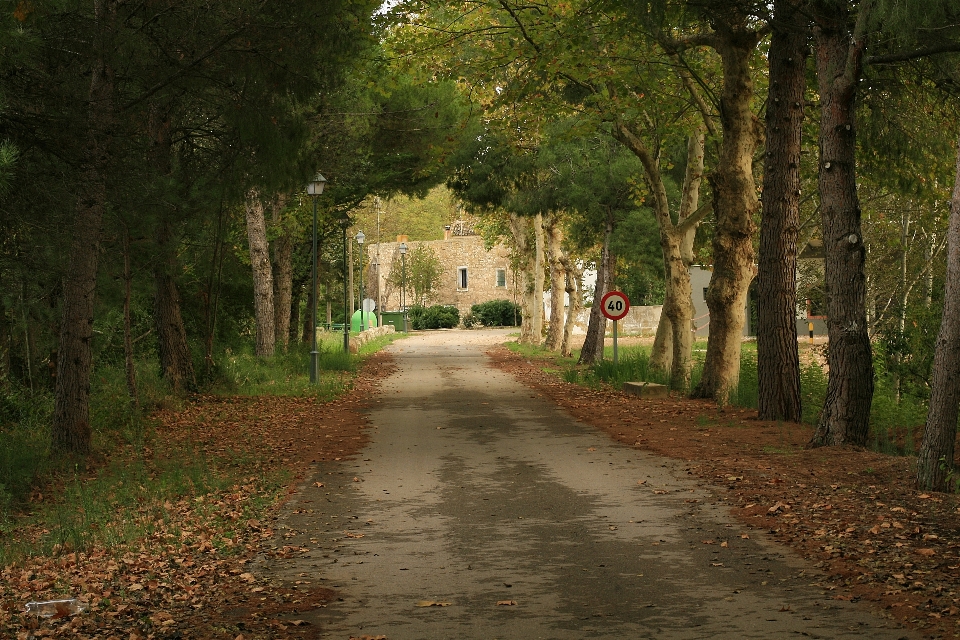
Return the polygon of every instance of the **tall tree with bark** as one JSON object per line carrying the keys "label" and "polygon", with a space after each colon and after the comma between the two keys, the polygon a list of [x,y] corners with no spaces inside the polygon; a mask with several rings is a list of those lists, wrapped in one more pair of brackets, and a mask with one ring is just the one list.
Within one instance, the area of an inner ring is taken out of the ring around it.
{"label": "tall tree with bark", "polygon": [[810,31],[801,0],[775,0],[769,53],[769,87],[766,109],[766,138],[757,287],[758,305],[757,356],[758,378],[758,414],[761,419],[799,422],[801,418],[800,372],[796,325],[797,247],[800,223],[800,159],[806,83],[806,61]]}
{"label": "tall tree with bark", "polygon": [[249,191],[244,204],[250,261],[253,275],[254,295],[254,312],[256,331],[254,354],[260,357],[269,357],[274,354],[275,342],[275,318],[273,292],[273,277],[266,234],[265,207],[259,191],[254,188]]}
{"label": "tall tree with bark", "polygon": [[[550,323],[544,343],[546,348],[553,351],[559,351],[563,342],[565,324],[564,317],[564,303],[566,284],[562,292],[559,285],[565,282],[564,252],[562,247],[563,231],[559,215],[554,214],[546,217],[544,223],[544,234],[546,246],[546,255],[549,267],[549,278],[551,295],[550,318]],[[574,303],[571,298],[570,304]]]}
{"label": "tall tree with bark", "polygon": [[69,267],[64,278],[63,309],[58,355],[54,413],[51,425],[51,444],[56,451],[86,454],[91,450],[91,432],[89,405],[95,292],[104,212],[107,205],[106,186],[113,126],[116,119],[116,95],[111,54],[115,32],[117,3],[113,0],[94,0],[93,7],[90,56],[87,68],[90,77],[85,130],[86,143],[83,156],[73,227],[73,241],[69,254]]}
{"label": "tall tree with bark", "polygon": [[825,257],[825,279],[830,347],[828,353],[829,378],[823,411],[810,444],[815,446],[848,444],[865,446],[869,436],[869,419],[874,387],[872,349],[866,323],[865,252],[856,179],[856,134],[855,111],[857,88],[860,81],[872,2],[865,0],[856,12],[852,12],[845,1],[823,0],[812,5],[815,26],[817,75],[821,102],[819,187],[822,216],[822,234]]}
{"label": "tall tree with bark", "polygon": [[916,481],[919,488],[943,491],[951,489],[949,479],[955,470],[955,446],[960,398],[960,144],[958,150],[955,182],[951,202],[948,231],[947,268],[946,287],[942,320],[936,344],[932,375],[929,408],[923,440],[918,456]]}
{"label": "tall tree with bark", "polygon": [[699,194],[704,168],[705,138],[702,130],[689,137],[687,146],[685,175],[676,222],[674,221],[660,159],[651,152],[644,140],[620,121],[614,135],[640,159],[653,202],[653,211],[658,223],[666,282],[661,318],[651,353],[651,366],[660,371],[669,373],[671,388],[685,390],[689,388],[692,362],[693,334],[692,330],[694,313],[689,269],[694,260],[694,238],[698,225],[712,210],[710,202],[699,207]]}
{"label": "tall tree with bark", "polygon": [[722,138],[716,168],[707,176],[713,194],[712,205],[715,216],[713,243],[713,271],[706,297],[710,316],[708,345],[701,380],[693,392],[694,397],[712,398],[724,405],[738,385],[744,312],[749,287],[754,275],[753,237],[756,229],[755,216],[759,208],[753,166],[754,153],[762,139],[762,130],[753,109],[754,94],[753,63],[757,45],[767,29],[749,13],[753,7],[739,3],[708,2],[700,8],[711,29],[678,39],[659,36],[660,41],[667,50],[678,54],[693,46],[708,46],[721,57],[722,77],[718,100]]}

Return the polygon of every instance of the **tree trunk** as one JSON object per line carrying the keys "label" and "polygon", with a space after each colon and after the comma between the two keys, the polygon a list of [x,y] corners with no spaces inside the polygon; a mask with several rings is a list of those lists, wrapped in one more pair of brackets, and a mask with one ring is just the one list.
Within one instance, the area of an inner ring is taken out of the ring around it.
{"label": "tree trunk", "polygon": [[[161,375],[167,381],[174,393],[197,389],[192,359],[182,318],[180,297],[175,278],[179,270],[176,248],[177,243],[170,218],[170,211],[165,208],[158,208],[157,214],[159,219],[156,232],[157,256],[154,267],[155,289],[155,320],[157,332]],[[161,181],[168,179],[172,172],[171,155],[172,151],[171,122],[169,115],[152,106],[148,124],[152,140],[151,155]]]}
{"label": "tree trunk", "polygon": [[948,229],[947,270],[943,313],[934,356],[928,417],[918,457],[916,481],[919,489],[950,491],[949,477],[955,470],[955,444],[960,396],[960,145],[958,145],[958,159]]}
{"label": "tree trunk", "polygon": [[817,71],[821,104],[819,189],[821,201],[823,245],[825,256],[825,287],[827,299],[829,346],[828,356],[829,376],[824,407],[811,446],[852,444],[858,446],[866,446],[869,436],[869,418],[874,387],[872,353],[866,322],[865,254],[855,172],[856,147],[855,126],[855,98],[861,72],[868,3],[862,5],[852,39],[847,27],[847,11],[838,12],[832,4],[824,3],[815,19]]}
{"label": "tree trunk", "polygon": [[569,301],[560,350],[561,356],[570,357],[572,351],[571,346],[571,338],[579,313],[582,308],[582,298],[581,283],[582,273],[573,260],[567,254],[561,254],[560,258],[564,269],[565,281],[565,291]]}
{"label": "tree trunk", "polygon": [[170,223],[166,221],[161,221],[158,228],[156,241],[159,255],[154,271],[155,281],[155,294],[154,303],[156,330],[157,330],[161,375],[167,381],[174,393],[179,393],[185,390],[193,391],[197,388],[192,359],[182,318],[180,298],[174,275],[178,269],[173,235]]}
{"label": "tree trunk", "polygon": [[610,242],[614,227],[612,215],[607,220],[601,253],[597,266],[597,279],[587,332],[578,362],[580,364],[593,364],[603,359],[603,353],[607,319],[602,313],[601,299],[609,291],[612,278],[611,270],[612,262],[610,247]]}
{"label": "tree trunk", "polygon": [[300,328],[300,303],[302,295],[302,288],[292,287],[291,292],[291,299],[288,314],[288,344],[297,342],[299,338]]}
{"label": "tree trunk", "polygon": [[530,319],[530,344],[538,346],[542,344],[543,338],[544,310],[543,306],[544,276],[544,233],[543,218],[541,214],[536,214],[533,219],[534,247],[534,259],[532,265],[532,277],[528,284],[528,294],[530,298],[529,306],[532,312]]}
{"label": "tree trunk", "polygon": [[543,235],[542,218],[539,214],[532,218],[510,214],[509,223],[516,251],[520,258],[522,281],[522,293],[521,298],[522,314],[520,343],[538,346],[542,343],[543,297]]}
{"label": "tree trunk", "polygon": [[123,336],[125,362],[126,384],[129,397],[134,408],[139,408],[139,399],[136,380],[136,375],[133,348],[131,313],[132,281],[132,276],[130,254],[130,238],[128,229],[124,227],[123,234],[124,292],[123,315],[124,313]]}
{"label": "tree trunk", "polygon": [[60,330],[54,412],[51,428],[51,446],[54,451],[83,454],[89,453],[91,445],[91,428],[89,418],[89,405],[95,296],[103,217],[106,201],[106,176],[112,127],[114,119],[114,85],[113,72],[106,59],[110,47],[108,35],[112,29],[116,8],[113,0],[94,0],[95,29],[90,77],[89,106],[87,117],[86,145],[83,156],[71,245],[64,282],[62,320]]}
{"label": "tree trunk", "polygon": [[245,203],[247,231],[254,289],[254,311],[256,327],[255,355],[259,357],[268,357],[274,354],[275,344],[273,282],[267,242],[263,203],[256,189],[251,189],[248,193]]}
{"label": "tree trunk", "polygon": [[665,298],[651,356],[651,367],[665,374],[669,372],[671,388],[685,389],[689,387],[692,364],[692,330],[694,313],[689,268],[693,261],[693,241],[699,223],[710,209],[708,205],[698,208],[700,186],[703,174],[705,137],[702,129],[688,138],[686,169],[677,222],[673,222],[666,188],[659,166],[659,159],[652,154],[642,139],[622,122],[618,122],[614,135],[640,159],[647,183],[653,195],[654,212],[658,225],[665,270]]}
{"label": "tree trunk", "polygon": [[808,30],[797,0],[775,0],[772,38],[768,55],[770,81],[766,117],[766,143],[758,274],[758,321],[757,344],[758,386],[758,415],[760,419],[799,422],[801,418],[800,374],[796,322],[797,243],[799,231],[801,129],[805,86],[805,66]]}
{"label": "tree trunk", "polygon": [[295,241],[292,232],[288,226],[283,226],[281,215],[286,203],[285,195],[279,195],[273,204],[272,222],[275,226],[280,227],[280,232],[274,243],[272,270],[274,289],[275,330],[275,343],[285,350],[288,345],[290,337],[293,266],[293,252]]}
{"label": "tree trunk", "polygon": [[665,290],[664,303],[661,308],[661,313],[651,350],[649,365],[651,369],[665,375],[672,370],[673,360],[673,327],[669,317],[664,311],[671,296]]}
{"label": "tree trunk", "polygon": [[759,208],[753,172],[753,158],[761,136],[759,124],[752,110],[754,89],[750,62],[760,35],[748,29],[745,22],[739,25],[721,25],[717,32],[716,48],[721,57],[723,72],[723,86],[720,98],[722,138],[717,168],[710,176],[716,220],[713,243],[714,267],[706,298],[710,316],[708,344],[701,381],[692,396],[713,399],[723,406],[738,387],[742,338],[748,289],[754,273],[754,254],[752,242],[756,228],[754,217]]}
{"label": "tree trunk", "polygon": [[901,399],[901,387],[902,383],[901,370],[903,359],[902,347],[905,343],[905,333],[907,309],[911,287],[908,283],[908,254],[909,230],[911,219],[909,211],[903,210],[901,214],[901,244],[900,279],[899,283],[900,293],[898,320],[898,339],[901,346],[894,352],[893,384],[898,404]]}
{"label": "tree trunk", "polygon": [[547,249],[547,257],[549,264],[551,299],[551,310],[550,323],[545,342],[546,348],[552,351],[560,350],[562,344],[565,324],[563,320],[564,316],[565,270],[563,265],[562,232],[558,215],[551,215],[544,226],[544,233]]}

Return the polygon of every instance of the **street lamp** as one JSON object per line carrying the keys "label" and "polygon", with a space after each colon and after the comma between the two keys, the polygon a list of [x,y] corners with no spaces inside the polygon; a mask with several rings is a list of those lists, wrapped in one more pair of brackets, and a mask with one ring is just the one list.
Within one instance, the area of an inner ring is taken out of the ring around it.
{"label": "street lamp", "polygon": [[365,330],[366,326],[364,304],[363,271],[363,245],[365,240],[365,236],[362,230],[357,233],[355,237],[360,249],[359,287],[361,326],[360,328],[361,332]]}
{"label": "street lamp", "polygon": [[317,299],[317,199],[322,193],[327,180],[319,173],[307,185],[306,189],[307,193],[313,200],[312,254],[312,268],[311,272],[312,292],[312,307],[311,312],[312,334],[312,349],[310,355],[310,382],[315,384],[318,380],[317,318],[316,313],[318,304]]}
{"label": "street lamp", "polygon": [[408,333],[407,318],[407,312],[405,302],[405,258],[408,248],[405,242],[401,242],[398,248],[401,255],[402,265],[401,284],[400,301],[400,305],[403,316],[403,324],[404,332]]}

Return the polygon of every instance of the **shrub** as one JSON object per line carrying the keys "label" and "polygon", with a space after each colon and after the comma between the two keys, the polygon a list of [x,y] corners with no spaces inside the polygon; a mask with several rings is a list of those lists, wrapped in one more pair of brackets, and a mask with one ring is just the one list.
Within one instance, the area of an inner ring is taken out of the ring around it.
{"label": "shrub", "polygon": [[494,300],[483,303],[472,305],[470,315],[471,319],[482,324],[482,325],[491,327],[498,326],[519,326],[521,319],[521,315],[520,306],[508,300]]}
{"label": "shrub", "polygon": [[459,311],[456,307],[440,305],[436,305],[429,307],[425,307],[417,305],[410,308],[409,315],[412,328],[416,330],[447,328],[452,328],[457,326],[460,321]]}

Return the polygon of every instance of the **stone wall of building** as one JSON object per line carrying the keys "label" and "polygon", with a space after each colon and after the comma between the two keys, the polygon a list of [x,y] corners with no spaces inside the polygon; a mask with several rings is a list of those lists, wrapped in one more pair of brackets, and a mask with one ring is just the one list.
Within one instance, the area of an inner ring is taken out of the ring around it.
{"label": "stone wall of building", "polygon": [[[468,313],[472,305],[498,299],[514,300],[515,292],[514,273],[510,266],[509,250],[503,245],[497,245],[487,250],[481,237],[477,235],[454,235],[448,232],[446,239],[434,241],[411,241],[406,243],[408,247],[407,260],[416,247],[423,245],[434,251],[442,266],[441,286],[434,294],[430,303],[456,306],[462,315]],[[380,293],[383,311],[398,310],[400,305],[399,288],[387,286],[392,267],[400,269],[399,242],[369,244],[365,247],[367,264],[364,275],[364,286],[367,297],[376,299],[377,270],[380,272]],[[412,290],[407,286],[407,305],[413,304]]]}

